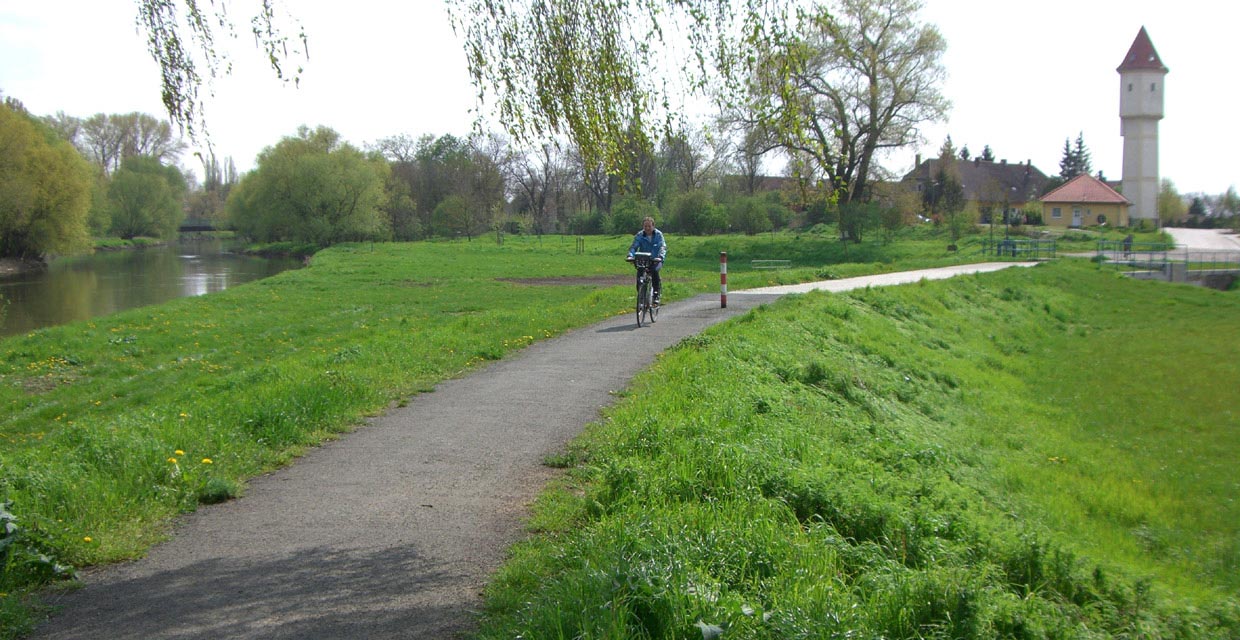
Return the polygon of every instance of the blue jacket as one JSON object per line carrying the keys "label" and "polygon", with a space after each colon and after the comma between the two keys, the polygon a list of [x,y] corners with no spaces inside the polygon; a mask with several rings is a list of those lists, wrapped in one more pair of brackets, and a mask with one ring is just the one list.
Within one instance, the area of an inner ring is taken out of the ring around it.
{"label": "blue jacket", "polygon": [[643,231],[637,233],[629,249],[628,256],[633,257],[636,252],[643,252],[650,253],[653,258],[660,260],[665,258],[667,248],[662,232],[656,228],[653,232],[653,237],[647,237]]}

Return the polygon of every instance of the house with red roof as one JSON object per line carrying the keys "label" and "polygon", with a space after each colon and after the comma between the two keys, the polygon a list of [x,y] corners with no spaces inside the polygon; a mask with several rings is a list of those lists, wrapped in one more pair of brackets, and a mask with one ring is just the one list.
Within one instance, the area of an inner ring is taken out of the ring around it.
{"label": "house with red roof", "polygon": [[1125,227],[1129,225],[1129,210],[1132,203],[1104,182],[1088,174],[1081,174],[1040,198],[1043,212],[1043,223],[1049,226],[1076,227],[1107,225]]}

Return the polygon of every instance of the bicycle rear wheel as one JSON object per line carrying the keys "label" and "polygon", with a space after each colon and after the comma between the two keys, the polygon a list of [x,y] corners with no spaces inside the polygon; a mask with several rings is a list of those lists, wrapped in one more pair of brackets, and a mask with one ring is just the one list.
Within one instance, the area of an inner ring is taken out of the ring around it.
{"label": "bicycle rear wheel", "polygon": [[657,316],[657,308],[654,303],[653,284],[649,282],[646,288],[645,305],[647,324],[654,324]]}

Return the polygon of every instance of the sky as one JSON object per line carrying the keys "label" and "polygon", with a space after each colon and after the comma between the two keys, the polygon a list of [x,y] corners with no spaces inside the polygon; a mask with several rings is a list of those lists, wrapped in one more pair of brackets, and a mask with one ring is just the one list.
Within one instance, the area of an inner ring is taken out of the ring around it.
{"label": "sky", "polygon": [[[924,144],[879,159],[880,165],[899,175],[911,169],[916,154],[933,158],[946,135],[976,155],[988,144],[998,160],[1031,162],[1049,176],[1058,173],[1064,142],[1082,135],[1096,170],[1117,181],[1122,175],[1118,66],[1143,25],[1170,74],[1166,78],[1165,118],[1160,123],[1160,173],[1183,193],[1217,194],[1240,184],[1240,131],[1232,117],[1239,97],[1235,27],[1240,23],[1240,4],[1202,0],[1043,0],[1036,2],[969,0],[926,0],[920,19],[940,29],[949,47],[942,60],[948,76],[942,92],[953,103],[947,121],[923,125]],[[307,33],[310,53],[298,86],[280,84],[246,34],[225,43],[234,71],[205,88],[207,129],[217,158],[231,157],[240,171],[252,169],[258,153],[304,125],[330,127],[358,147],[398,134],[468,135],[476,115],[475,89],[470,84],[460,39],[453,33],[443,1],[352,0],[346,3],[305,0],[286,4]],[[158,71],[135,24],[135,0],[0,0],[0,94],[18,99],[35,115],[145,112],[163,118]],[[254,1],[232,1],[233,19],[244,30]],[[182,165],[199,170],[196,159],[186,153]]]}

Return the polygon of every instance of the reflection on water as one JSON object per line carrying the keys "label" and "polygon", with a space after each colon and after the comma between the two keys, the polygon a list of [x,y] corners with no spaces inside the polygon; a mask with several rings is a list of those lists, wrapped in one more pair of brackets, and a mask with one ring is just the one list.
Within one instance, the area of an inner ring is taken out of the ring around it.
{"label": "reflection on water", "polygon": [[0,304],[6,308],[0,315],[0,336],[16,335],[34,329],[102,316],[132,308],[162,303],[175,298],[202,295],[273,275],[298,265],[297,260],[269,259],[228,253],[218,239],[192,242],[130,251],[104,252],[89,256],[57,260],[43,273],[28,274],[0,280]]}

